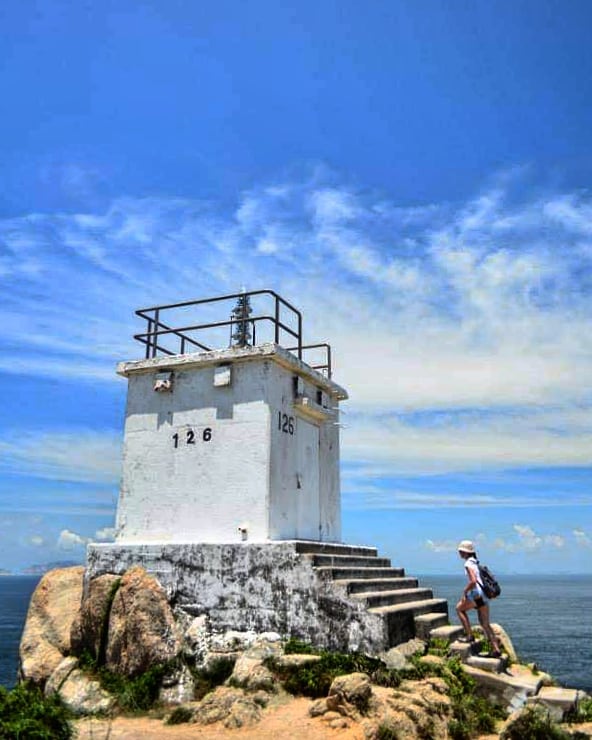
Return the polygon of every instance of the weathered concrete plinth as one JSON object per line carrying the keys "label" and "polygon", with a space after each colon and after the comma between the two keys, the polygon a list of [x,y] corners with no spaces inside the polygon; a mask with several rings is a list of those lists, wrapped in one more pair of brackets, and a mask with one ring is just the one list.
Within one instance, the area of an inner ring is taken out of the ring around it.
{"label": "weathered concrete plinth", "polygon": [[253,630],[257,632],[276,632],[283,636],[294,636],[331,649],[361,651],[374,654],[414,636],[413,613],[402,606],[388,619],[381,613],[369,611],[367,602],[350,594],[343,581],[335,580],[335,571],[348,571],[354,578],[377,577],[376,570],[384,570],[384,579],[395,574],[403,589],[406,585],[403,571],[391,568],[388,560],[376,558],[376,549],[316,542],[283,541],[266,543],[200,544],[93,544],[88,547],[86,579],[108,573],[121,574],[134,565],[139,565],[158,578],[172,603],[193,616],[207,614],[214,630]]}

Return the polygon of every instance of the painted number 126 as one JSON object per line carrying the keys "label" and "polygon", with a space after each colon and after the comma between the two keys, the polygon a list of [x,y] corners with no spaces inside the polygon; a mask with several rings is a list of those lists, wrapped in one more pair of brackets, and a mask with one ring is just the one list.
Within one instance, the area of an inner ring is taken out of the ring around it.
{"label": "painted number 126", "polygon": [[294,435],[294,416],[288,416],[286,413],[278,412],[278,430],[279,430],[287,434]]}
{"label": "painted number 126", "polygon": [[[198,438],[194,430],[192,429],[187,429],[184,437],[178,433],[172,434],[173,444],[176,449],[183,443],[187,445],[191,445],[195,444]],[[212,430],[210,427],[206,427],[201,434],[201,440],[208,443],[212,438]]]}

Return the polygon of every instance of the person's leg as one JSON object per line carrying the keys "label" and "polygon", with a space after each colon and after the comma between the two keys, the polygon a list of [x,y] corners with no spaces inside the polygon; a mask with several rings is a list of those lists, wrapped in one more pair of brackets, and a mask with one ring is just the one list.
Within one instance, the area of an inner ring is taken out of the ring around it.
{"label": "person's leg", "polygon": [[470,621],[467,612],[474,607],[473,603],[469,600],[464,598],[457,603],[456,607],[456,611],[459,619],[465,631],[467,638],[472,639],[472,631]]}
{"label": "person's leg", "polygon": [[485,635],[489,641],[495,653],[501,653],[501,646],[490,624],[489,617],[489,608],[486,603],[477,610],[478,618]]}

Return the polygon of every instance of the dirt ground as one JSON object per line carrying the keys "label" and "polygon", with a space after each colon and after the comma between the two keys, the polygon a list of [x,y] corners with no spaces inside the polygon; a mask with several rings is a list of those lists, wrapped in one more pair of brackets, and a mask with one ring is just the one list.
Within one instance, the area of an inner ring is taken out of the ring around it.
{"label": "dirt ground", "polygon": [[322,720],[310,718],[308,714],[310,700],[303,698],[295,698],[265,709],[261,721],[255,725],[238,729],[226,729],[219,723],[207,726],[192,724],[185,724],[170,726],[164,724],[162,720],[143,717],[119,717],[112,720],[100,720],[82,719],[76,722],[78,740],[147,740],[197,738],[204,740],[285,740],[300,738],[308,740],[322,740],[339,738],[339,740],[363,740],[363,731],[357,726],[340,729],[328,728]]}
{"label": "dirt ground", "polygon": [[[76,722],[77,740],[161,740],[196,738],[205,740],[364,740],[364,733],[360,726],[353,724],[347,728],[334,729],[329,727],[319,718],[309,718],[308,711],[311,701],[305,698],[285,698],[264,709],[261,721],[255,725],[238,729],[228,729],[219,723],[207,726],[193,724],[165,725],[161,719],[146,717],[118,717],[111,720],[84,718]],[[592,739],[592,723],[567,727],[573,732],[576,728]],[[497,740],[498,735],[486,735],[477,740]]]}

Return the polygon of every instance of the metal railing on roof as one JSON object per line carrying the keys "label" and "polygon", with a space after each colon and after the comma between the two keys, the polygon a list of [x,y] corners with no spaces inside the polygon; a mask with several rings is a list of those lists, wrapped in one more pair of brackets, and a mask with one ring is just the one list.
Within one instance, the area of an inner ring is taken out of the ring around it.
{"label": "metal railing on roof", "polygon": [[[303,324],[301,312],[274,291],[266,289],[224,295],[215,297],[139,309],[135,313],[147,322],[146,331],[134,335],[135,339],[145,345],[145,358],[153,358],[161,354],[172,356],[188,352],[203,351],[211,351],[220,347],[212,347],[205,343],[204,334],[207,330],[217,330],[229,326],[232,347],[232,337],[242,336],[249,339],[235,346],[257,345],[257,328],[264,324],[272,329],[270,339],[282,347],[286,337],[289,344],[296,344],[285,348],[302,360],[306,352],[312,350],[324,350],[324,362],[310,366],[324,373],[330,378],[332,373],[330,344],[324,343],[304,345],[302,337]],[[207,308],[216,303],[235,300],[242,306],[250,305],[250,300],[258,296],[271,296],[272,302],[271,311],[253,315],[250,308],[242,313],[235,308],[229,319],[176,325],[174,320],[167,318],[182,309]],[[165,346],[165,340],[172,340],[177,344],[177,351]]]}

